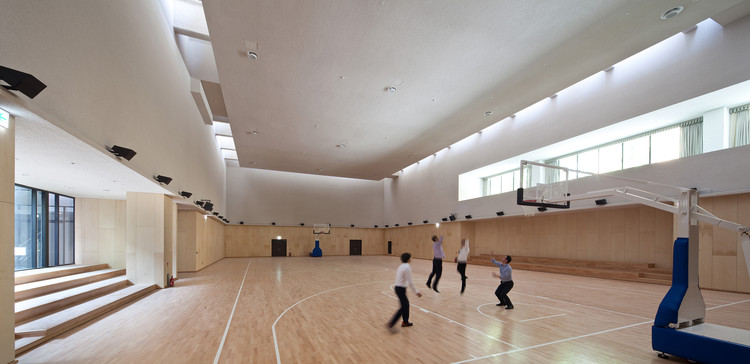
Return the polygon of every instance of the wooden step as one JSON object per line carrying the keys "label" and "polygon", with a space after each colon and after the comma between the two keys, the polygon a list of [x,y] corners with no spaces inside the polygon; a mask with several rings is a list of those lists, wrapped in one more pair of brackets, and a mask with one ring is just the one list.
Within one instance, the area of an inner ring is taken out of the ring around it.
{"label": "wooden step", "polygon": [[126,287],[130,284],[125,275],[119,276],[65,290],[15,303],[15,318],[16,326],[50,313],[64,309],[112,292]]}
{"label": "wooden step", "polygon": [[93,264],[91,265],[70,265],[46,268],[32,269],[15,272],[15,285],[22,284],[49,279],[55,278],[67,275],[82,273],[97,270],[110,268],[108,264]]}
{"label": "wooden step", "polygon": [[[111,310],[115,309],[139,298],[157,289],[157,285],[144,285],[133,285],[106,295],[26,323],[16,327],[15,332],[17,338],[15,351],[17,356],[22,353],[47,341],[62,333],[97,317]],[[42,336],[41,339],[32,340],[28,338]]]}
{"label": "wooden step", "polygon": [[22,284],[15,285],[15,301],[20,301],[49,294],[103,280],[119,276],[125,275],[126,269],[115,269],[107,268],[94,271],[85,272],[64,276],[60,276],[42,281],[38,281]]}
{"label": "wooden step", "polygon": [[[514,256],[510,265],[515,269],[584,276],[661,284],[671,284],[671,269],[655,268],[653,263],[612,262],[602,261],[591,261],[561,258]],[[470,264],[489,266],[495,266],[490,259],[490,255],[482,255],[471,257],[466,261]]]}

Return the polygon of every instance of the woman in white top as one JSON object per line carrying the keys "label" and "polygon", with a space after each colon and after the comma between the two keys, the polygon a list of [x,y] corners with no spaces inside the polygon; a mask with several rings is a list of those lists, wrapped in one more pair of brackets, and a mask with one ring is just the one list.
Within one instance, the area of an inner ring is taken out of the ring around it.
{"label": "woman in white top", "polygon": [[467,260],[470,249],[469,248],[469,243],[468,239],[461,239],[461,247],[458,253],[457,263],[457,270],[461,276],[462,284],[460,293],[463,294],[465,289],[466,283],[467,278],[465,273],[466,271]]}
{"label": "woman in white top", "polygon": [[399,299],[401,305],[399,309],[395,314],[392,319],[387,325],[389,329],[393,328],[399,318],[403,319],[401,326],[405,327],[414,326],[409,320],[409,301],[406,295],[407,286],[414,290],[417,296],[421,298],[421,293],[418,292],[413,282],[410,263],[411,259],[411,253],[402,253],[401,258],[402,264],[398,267],[396,275],[395,287],[394,290]]}

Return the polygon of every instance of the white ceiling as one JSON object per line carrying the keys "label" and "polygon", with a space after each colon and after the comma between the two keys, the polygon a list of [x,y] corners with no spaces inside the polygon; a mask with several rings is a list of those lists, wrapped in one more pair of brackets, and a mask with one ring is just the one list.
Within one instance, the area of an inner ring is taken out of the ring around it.
{"label": "white ceiling", "polygon": [[[647,1],[617,0],[561,0],[386,1],[219,1],[173,0],[175,38],[192,77],[204,81],[204,91],[215,120],[229,122],[241,167],[378,180],[386,177],[593,74],[710,17],[722,23],[748,14],[750,1],[733,0]],[[17,123],[16,182],[32,181],[35,187],[79,197],[124,198],[124,190],[172,194],[149,177],[69,134],[37,123]],[[686,10],[670,20],[658,19],[663,12],[681,4]],[[17,118],[40,118],[13,108]],[[255,61],[247,56],[247,51],[257,52]],[[38,158],[40,152],[55,158]],[[66,147],[48,150],[49,145]]]}
{"label": "white ceiling", "polygon": [[[215,64],[240,164],[244,167],[379,180],[605,68],[706,19],[726,11],[741,1],[704,1],[558,0],[513,1],[476,0],[472,1],[315,1],[293,2],[265,1],[213,1],[203,3],[207,28],[215,59],[191,64]],[[662,12],[683,4],[684,12],[670,20],[660,20]],[[191,21],[181,21],[176,13],[175,23],[188,28]],[[196,67],[192,75],[209,74],[204,69]],[[256,52],[258,59],[249,59],[247,51]],[[200,27],[194,28],[193,35],[200,39]],[[186,59],[196,59],[195,53],[183,54]],[[193,0],[181,0],[186,4],[200,5]]]}

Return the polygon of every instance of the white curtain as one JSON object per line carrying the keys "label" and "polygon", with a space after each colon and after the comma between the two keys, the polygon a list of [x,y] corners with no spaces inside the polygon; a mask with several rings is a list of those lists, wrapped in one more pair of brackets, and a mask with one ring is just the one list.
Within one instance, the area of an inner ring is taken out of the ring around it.
{"label": "white curtain", "polygon": [[680,158],[700,154],[703,152],[703,125],[702,118],[698,118],[684,123],[680,126]]}
{"label": "white curtain", "polygon": [[748,109],[749,104],[744,106],[730,109],[729,138],[729,147],[735,147],[750,144],[750,112]]}

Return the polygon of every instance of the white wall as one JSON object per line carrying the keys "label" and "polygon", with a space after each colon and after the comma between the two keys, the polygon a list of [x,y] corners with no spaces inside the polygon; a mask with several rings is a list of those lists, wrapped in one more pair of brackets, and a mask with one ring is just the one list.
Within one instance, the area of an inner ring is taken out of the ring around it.
{"label": "white wall", "polygon": [[245,224],[267,225],[273,222],[281,226],[293,226],[304,222],[306,226],[329,223],[335,226],[348,226],[352,224],[358,227],[371,227],[375,225],[382,225],[384,207],[383,198],[383,182],[273,171],[242,168],[227,168],[227,192],[229,196],[227,213],[231,218],[233,224],[243,220]]}
{"label": "white wall", "polygon": [[158,174],[173,177],[172,183],[165,187],[175,194],[182,189],[193,192],[195,197],[212,200],[218,210],[225,209],[225,165],[219,153],[211,126],[205,125],[190,93],[190,78],[174,41],[174,35],[158,1],[118,1],[106,2],[72,0],[68,1],[4,1],[0,15],[0,34],[13,35],[0,37],[0,64],[32,74],[49,86],[29,103],[37,114],[42,115],[51,123],[90,144],[100,148],[116,144],[133,149],[138,153],[127,165],[148,178]]}
{"label": "white wall", "polygon": [[[554,99],[543,100],[537,105],[487,129],[480,134],[473,135],[404,170],[398,178],[386,181],[385,214],[386,223],[402,223],[409,221],[426,219],[434,221],[455,211],[462,220],[464,215],[471,214],[474,218],[495,216],[496,211],[522,213],[515,203],[515,193],[511,193],[457,202],[458,175],[500,161],[606,126],[750,79],[750,31],[750,18],[746,17],[728,25],[723,30],[702,32],[700,27],[692,33],[676,35],[666,53],[657,58],[646,55],[648,60],[639,66],[639,73],[632,72],[625,62],[607,73],[601,73],[585,81],[586,84],[567,93],[561,93]],[[728,192],[747,189],[748,147],[743,149],[719,151],[706,155],[625,171],[620,175],[705,190]],[[587,182],[579,187],[582,191],[598,189],[598,185]],[[714,30],[720,25],[708,23],[707,27]],[[619,72],[628,73],[624,78]]]}

